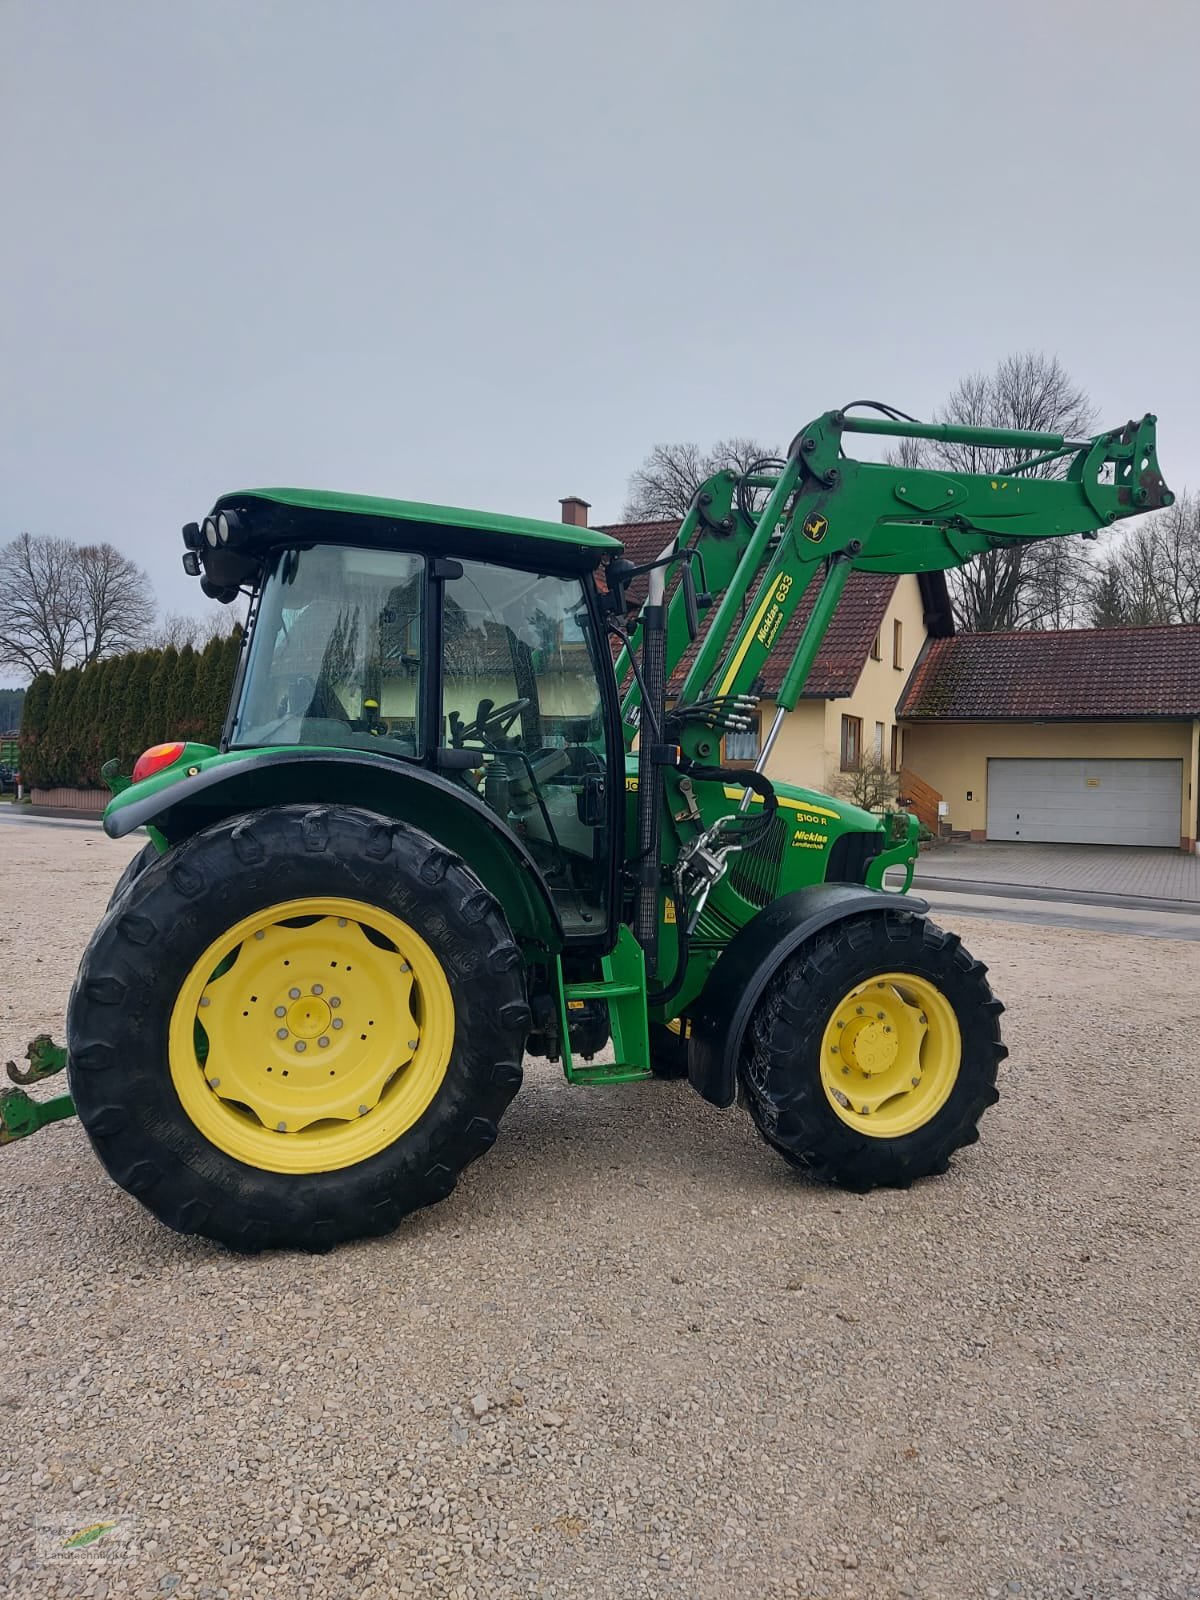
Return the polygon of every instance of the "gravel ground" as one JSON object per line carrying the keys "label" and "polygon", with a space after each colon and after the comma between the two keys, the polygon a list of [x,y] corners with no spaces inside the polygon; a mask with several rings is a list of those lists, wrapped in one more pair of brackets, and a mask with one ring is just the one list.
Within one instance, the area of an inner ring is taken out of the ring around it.
{"label": "gravel ground", "polygon": [[[325,1256],[241,1259],[171,1235],[107,1181],[74,1123],[0,1153],[5,1252],[1,1320],[0,1572],[11,1596],[348,1597],[839,1597],[1200,1597],[1196,1033],[1194,945],[972,920],[967,934],[1010,1007],[1005,1097],[948,1176],[905,1192],[856,1197],[807,1185],[757,1141],[743,1113],[717,1113],[674,1082],[582,1092],[536,1062],[493,1150],[451,1198],[392,1237]],[[0,840],[4,900],[0,1056],[16,1055],[39,1029],[58,1031],[74,965],[119,870],[133,849],[78,830],[8,829]],[[105,1521],[117,1526],[85,1551],[64,1551],[65,1536]]]}

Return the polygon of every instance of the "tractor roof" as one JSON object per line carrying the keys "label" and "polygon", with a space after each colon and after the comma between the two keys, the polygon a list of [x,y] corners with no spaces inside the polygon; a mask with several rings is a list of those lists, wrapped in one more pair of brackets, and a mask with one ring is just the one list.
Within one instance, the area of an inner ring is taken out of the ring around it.
{"label": "tractor roof", "polygon": [[[402,547],[407,544],[523,562],[535,562],[540,558],[557,567],[591,569],[606,555],[621,551],[620,541],[603,532],[567,524],[452,507],[317,490],[290,488],[261,488],[222,495],[213,510],[236,510],[246,525],[252,544],[275,545],[292,541]],[[464,540],[447,537],[452,531],[469,536]]]}

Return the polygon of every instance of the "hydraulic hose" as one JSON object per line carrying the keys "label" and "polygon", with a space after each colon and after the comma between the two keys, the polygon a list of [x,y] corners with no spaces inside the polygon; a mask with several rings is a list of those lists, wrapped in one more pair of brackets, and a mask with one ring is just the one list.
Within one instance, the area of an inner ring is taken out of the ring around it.
{"label": "hydraulic hose", "polygon": [[[764,812],[747,828],[743,848],[755,844],[770,828],[778,809],[778,801],[773,785],[764,773],[698,764],[682,758],[677,765],[682,775],[692,779],[741,785],[762,796]],[[648,991],[647,1002],[651,1005],[666,1005],[679,993],[687,976],[691,937],[690,919],[680,906],[677,924],[677,956],[675,970],[670,982],[658,990]]]}
{"label": "hydraulic hose", "polygon": [[[653,751],[665,718],[665,566],[655,566],[649,573],[647,598],[640,615],[642,630],[642,705],[638,757],[638,841],[637,846],[638,880],[633,933],[645,953],[647,972],[654,975],[657,961],[662,791],[662,769],[653,761]],[[672,540],[659,559],[666,560],[674,553],[677,540]]]}

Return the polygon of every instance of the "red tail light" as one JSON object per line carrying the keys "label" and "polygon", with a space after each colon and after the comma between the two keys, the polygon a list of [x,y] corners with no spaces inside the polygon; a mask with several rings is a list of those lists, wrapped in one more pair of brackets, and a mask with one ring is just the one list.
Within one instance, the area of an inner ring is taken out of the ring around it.
{"label": "red tail light", "polygon": [[132,781],[137,783],[167,768],[179,759],[184,752],[185,746],[183,740],[155,745],[149,748],[139,757],[133,768]]}

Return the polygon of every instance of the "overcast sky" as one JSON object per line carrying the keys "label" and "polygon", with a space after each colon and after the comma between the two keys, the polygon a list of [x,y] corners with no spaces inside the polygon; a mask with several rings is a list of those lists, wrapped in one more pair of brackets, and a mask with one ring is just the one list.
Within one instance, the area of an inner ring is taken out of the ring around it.
{"label": "overcast sky", "polygon": [[962,375],[1025,347],[1053,352],[1095,399],[1103,424],[1157,411],[1162,468],[1173,488],[1200,487],[1200,5],[1194,0],[841,1],[639,0],[418,3],[396,0],[0,0],[0,543],[21,531],[110,540],[148,568],[162,608],[201,611],[206,603],[180,569],[179,527],[227,490],[265,485],[313,485],[557,518],[559,496],[582,494],[596,522],[618,518],[628,476],[654,442],[745,434],[782,442],[814,414],[865,395],[926,415]]}

